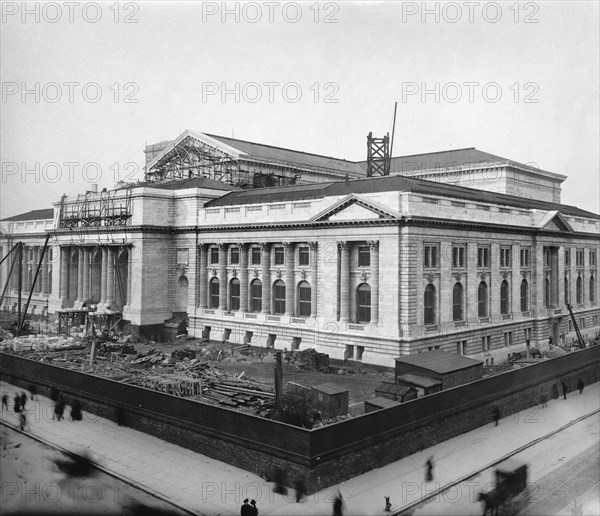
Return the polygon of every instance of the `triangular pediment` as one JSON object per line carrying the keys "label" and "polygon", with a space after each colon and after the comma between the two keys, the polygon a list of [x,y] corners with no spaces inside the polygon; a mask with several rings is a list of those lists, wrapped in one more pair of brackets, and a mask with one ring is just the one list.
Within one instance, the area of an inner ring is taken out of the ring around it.
{"label": "triangular pediment", "polygon": [[537,227],[542,230],[548,231],[565,232],[574,232],[572,227],[561,213],[557,211],[549,212],[538,222]]}
{"label": "triangular pediment", "polygon": [[361,220],[396,219],[400,217],[399,213],[373,201],[363,199],[353,194],[351,194],[335,203],[312,218],[311,221],[330,221]]}

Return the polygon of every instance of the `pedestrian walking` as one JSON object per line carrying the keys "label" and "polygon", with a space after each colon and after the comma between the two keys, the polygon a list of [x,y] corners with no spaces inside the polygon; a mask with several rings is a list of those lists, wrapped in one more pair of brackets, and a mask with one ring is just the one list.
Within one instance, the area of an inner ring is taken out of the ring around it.
{"label": "pedestrian walking", "polygon": [[70,417],[71,421],[80,421],[82,418],[81,410],[81,406],[80,402],[76,398],[71,404],[71,408]]}
{"label": "pedestrian walking", "polygon": [[22,391],[20,395],[20,400],[22,409],[25,410],[27,399],[27,395],[25,391]]}
{"label": "pedestrian walking", "polygon": [[301,502],[304,497],[306,493],[306,487],[304,479],[301,477],[297,477],[294,483],[294,487],[296,492],[296,503]]}
{"label": "pedestrian walking", "polygon": [[433,467],[434,469],[433,460],[433,456],[432,456],[427,459],[425,466],[426,466],[426,473],[425,478],[426,482],[429,482],[433,481]]}
{"label": "pedestrian walking", "polygon": [[15,394],[13,402],[14,403],[13,408],[15,413],[17,413],[21,412],[21,407],[20,396],[17,394]]}
{"label": "pedestrian walking", "polygon": [[5,407],[8,412],[8,396],[9,395],[5,394],[2,397],[2,409],[3,411]]}
{"label": "pedestrian walking", "polygon": [[276,493],[284,495],[287,494],[286,479],[286,473],[282,468],[276,467],[274,473],[274,482],[275,484],[272,490]]}
{"label": "pedestrian walking", "polygon": [[568,389],[567,384],[564,382],[562,382],[562,390],[565,401],[567,399],[567,395]]}
{"label": "pedestrian walking", "polygon": [[21,431],[24,431],[25,428],[27,423],[26,414],[23,412],[21,412],[19,416],[19,424]]}
{"label": "pedestrian walking", "polygon": [[493,415],[493,419],[495,422],[495,426],[497,427],[499,423],[500,415],[500,411],[498,407],[494,407],[492,415]]}
{"label": "pedestrian walking", "polygon": [[28,389],[30,393],[30,397],[33,402],[37,393],[37,389],[35,385],[34,384],[30,384],[28,387]]}
{"label": "pedestrian walking", "polygon": [[343,500],[341,492],[338,491],[338,493],[333,503],[333,516],[343,516]]}
{"label": "pedestrian walking", "polygon": [[[63,418],[65,405],[63,401],[59,399],[55,402],[54,414],[56,416],[57,420],[58,421],[59,421]],[[54,420],[54,415],[53,417]]]}
{"label": "pedestrian walking", "polygon": [[256,508],[256,502],[253,498],[250,502],[252,516],[258,516],[258,512],[259,513],[257,506]]}
{"label": "pedestrian walking", "polygon": [[584,383],[582,379],[580,378],[579,378],[577,383],[577,387],[580,393],[581,394],[582,394],[584,387]]}
{"label": "pedestrian walking", "polygon": [[241,516],[252,516],[252,506],[249,505],[249,501],[246,497],[246,499],[244,499],[243,504],[241,507],[241,511],[240,512]]}

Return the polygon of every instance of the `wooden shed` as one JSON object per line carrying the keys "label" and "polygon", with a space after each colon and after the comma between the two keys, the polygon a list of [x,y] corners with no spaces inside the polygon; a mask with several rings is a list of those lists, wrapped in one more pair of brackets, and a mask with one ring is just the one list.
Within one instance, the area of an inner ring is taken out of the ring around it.
{"label": "wooden shed", "polygon": [[428,377],[441,382],[441,390],[446,389],[481,379],[483,376],[483,361],[456,354],[438,350],[412,355],[401,356],[395,359],[396,366],[395,370],[396,384],[400,376],[408,373]]}
{"label": "wooden shed", "polygon": [[334,383],[324,383],[312,387],[315,409],[319,411],[324,419],[348,414],[349,398],[349,390]]}
{"label": "wooden shed", "polygon": [[417,393],[416,389],[410,386],[388,382],[382,382],[379,386],[375,388],[375,393],[377,397],[386,398],[393,401],[404,402],[417,397]]}
{"label": "wooden shed", "polygon": [[442,388],[442,382],[433,378],[416,374],[408,373],[398,375],[397,379],[398,385],[403,385],[407,387],[412,387],[416,392],[418,397],[425,396],[440,391]]}

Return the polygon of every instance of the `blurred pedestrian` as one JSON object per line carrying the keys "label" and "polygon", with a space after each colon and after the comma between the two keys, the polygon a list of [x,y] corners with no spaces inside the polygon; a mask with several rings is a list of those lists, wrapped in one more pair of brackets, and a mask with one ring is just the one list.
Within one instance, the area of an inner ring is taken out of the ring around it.
{"label": "blurred pedestrian", "polygon": [[285,495],[287,494],[286,479],[286,475],[284,470],[280,467],[276,467],[273,475],[275,486],[274,484],[273,491],[276,493]]}
{"label": "blurred pedestrian", "polygon": [[296,492],[296,503],[301,502],[303,498],[306,493],[306,487],[304,479],[301,477],[297,477],[294,483],[294,487]]}
{"label": "blurred pedestrian", "polygon": [[568,389],[567,384],[564,382],[562,382],[562,390],[565,401],[567,399],[567,395]]}
{"label": "blurred pedestrian", "polygon": [[497,427],[499,423],[500,415],[500,411],[498,407],[494,407],[492,415],[493,415],[493,419],[495,422],[495,426]]}
{"label": "blurred pedestrian", "polygon": [[30,393],[31,397],[30,395],[32,401],[35,400],[35,396],[37,393],[37,388],[34,384],[30,384],[28,387],[28,389]]}
{"label": "blurred pedestrian", "polygon": [[20,396],[17,394],[15,394],[13,402],[14,404],[13,408],[15,413],[17,413],[21,412],[21,407]]}
{"label": "blurred pedestrian", "polygon": [[254,516],[258,516],[258,512],[259,513],[257,506],[256,508],[256,502],[253,498],[250,502],[251,508],[251,515]]}
{"label": "blurred pedestrian", "polygon": [[25,391],[22,391],[20,395],[20,400],[22,409],[25,410],[27,399],[27,395]]}
{"label": "blurred pedestrian", "polygon": [[580,393],[581,394],[582,394],[584,387],[584,383],[582,379],[580,378],[579,378],[577,383],[577,387]]}
{"label": "blurred pedestrian", "polygon": [[433,481],[433,467],[434,469],[433,460],[433,456],[432,456],[427,459],[426,464],[426,473],[425,478],[426,482],[430,482]]}
{"label": "blurred pedestrian", "polygon": [[8,396],[9,395],[5,394],[2,397],[2,409],[3,411],[5,407],[8,412]]}
{"label": "blurred pedestrian", "polygon": [[343,500],[341,492],[338,489],[338,493],[333,503],[333,516],[343,516]]}
{"label": "blurred pedestrian", "polygon": [[55,403],[53,419],[55,415],[57,419],[57,421],[59,421],[63,418],[65,405],[63,401],[59,398]]}
{"label": "blurred pedestrian", "polygon": [[80,421],[82,418],[81,409],[81,405],[79,401],[80,400],[75,399],[71,404],[71,408],[70,417],[71,421]]}
{"label": "blurred pedestrian", "polygon": [[19,424],[21,431],[25,431],[24,430],[26,426],[27,422],[26,416],[24,412],[21,412],[19,416]]}

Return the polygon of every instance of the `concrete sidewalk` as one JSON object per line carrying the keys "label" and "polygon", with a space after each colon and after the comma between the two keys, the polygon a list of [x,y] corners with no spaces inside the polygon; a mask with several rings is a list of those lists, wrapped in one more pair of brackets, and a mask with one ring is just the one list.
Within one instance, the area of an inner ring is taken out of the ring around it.
{"label": "concrete sidewalk", "polygon": [[[72,422],[68,420],[69,406],[66,411],[66,419],[60,422],[52,420],[53,405],[50,400],[38,395],[36,401],[28,401],[26,409],[29,427],[26,431],[34,437],[73,452],[88,449],[104,469],[138,488],[156,495],[193,513],[205,515],[238,515],[244,498],[255,499],[261,515],[329,515],[338,486],[344,498],[344,514],[348,516],[384,515],[385,496],[390,496],[393,512],[425,498],[438,488],[442,488],[487,467],[531,442],[541,438],[580,418],[600,409],[600,383],[586,387],[582,395],[577,392],[570,393],[567,399],[550,400],[545,408],[535,407],[502,419],[498,427],[491,423],[388,465],[356,477],[339,485],[311,495],[301,503],[296,503],[293,490],[286,496],[272,493],[272,484],[253,474],[126,427],[120,427],[111,421],[84,412],[83,421]],[[2,421],[12,426],[18,426],[18,418],[12,410],[13,394],[22,390],[0,381],[0,392],[9,394],[9,411],[2,411]],[[429,456],[434,456],[436,482],[424,483],[425,463]]]}

